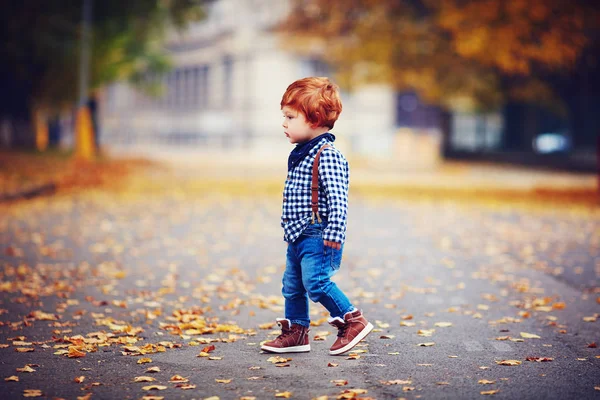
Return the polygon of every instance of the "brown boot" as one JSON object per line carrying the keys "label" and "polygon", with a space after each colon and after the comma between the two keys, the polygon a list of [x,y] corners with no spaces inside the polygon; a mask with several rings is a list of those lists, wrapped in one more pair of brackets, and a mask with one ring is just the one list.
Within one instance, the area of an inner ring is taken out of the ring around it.
{"label": "brown boot", "polygon": [[310,351],[309,337],[308,336],[309,328],[296,324],[291,324],[290,320],[281,318],[277,318],[277,325],[281,328],[282,332],[277,338],[269,342],[264,343],[261,347],[262,350],[269,352],[279,353],[300,352],[306,352]]}
{"label": "brown boot", "polygon": [[372,331],[373,325],[367,321],[359,310],[358,310],[344,314],[344,319],[337,317],[330,320],[329,323],[338,329],[337,339],[331,348],[329,353],[332,355],[338,355],[348,351],[354,347]]}

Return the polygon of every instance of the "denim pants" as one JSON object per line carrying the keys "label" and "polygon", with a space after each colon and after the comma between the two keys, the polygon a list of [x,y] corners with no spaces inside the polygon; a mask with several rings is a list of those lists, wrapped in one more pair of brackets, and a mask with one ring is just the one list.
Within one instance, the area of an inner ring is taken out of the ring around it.
{"label": "denim pants", "polygon": [[323,244],[323,230],[326,225],[325,221],[321,224],[317,223],[311,224],[306,228],[298,239],[288,245],[287,252],[286,269],[283,276],[283,286],[282,291],[285,301],[285,317],[293,324],[297,324],[308,327],[310,324],[308,299],[322,304],[329,312],[332,318],[339,317],[343,318],[344,314],[355,309],[347,297],[330,278],[339,270],[341,262],[343,249],[337,250]]}

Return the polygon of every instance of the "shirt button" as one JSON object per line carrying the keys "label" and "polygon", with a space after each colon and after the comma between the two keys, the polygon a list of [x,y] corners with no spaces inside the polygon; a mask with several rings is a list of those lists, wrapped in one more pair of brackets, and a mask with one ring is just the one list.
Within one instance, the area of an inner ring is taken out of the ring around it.
{"label": "shirt button", "polygon": [[288,222],[288,219],[283,219],[283,222],[286,223]]}
{"label": "shirt button", "polygon": [[286,196],[285,198],[284,196],[283,201],[286,202],[287,200]]}

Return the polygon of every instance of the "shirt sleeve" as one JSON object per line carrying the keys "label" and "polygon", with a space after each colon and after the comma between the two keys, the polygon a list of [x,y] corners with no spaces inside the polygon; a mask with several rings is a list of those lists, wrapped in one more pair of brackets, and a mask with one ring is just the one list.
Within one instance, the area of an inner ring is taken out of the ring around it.
{"label": "shirt sleeve", "polygon": [[328,223],[323,233],[323,239],[329,241],[344,243],[345,239],[347,213],[348,205],[349,173],[348,164],[344,157],[339,152],[332,149],[326,149],[322,152],[319,164],[319,174],[324,190],[328,204],[327,211]]}

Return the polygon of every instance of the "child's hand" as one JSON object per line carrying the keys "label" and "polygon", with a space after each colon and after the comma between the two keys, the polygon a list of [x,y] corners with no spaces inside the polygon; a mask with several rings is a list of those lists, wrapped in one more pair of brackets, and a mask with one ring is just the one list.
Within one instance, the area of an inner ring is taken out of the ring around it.
{"label": "child's hand", "polygon": [[330,241],[324,240],[324,245],[335,249],[337,250],[341,249],[341,243]]}

